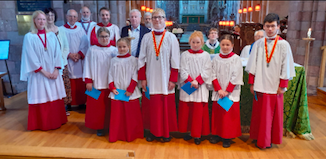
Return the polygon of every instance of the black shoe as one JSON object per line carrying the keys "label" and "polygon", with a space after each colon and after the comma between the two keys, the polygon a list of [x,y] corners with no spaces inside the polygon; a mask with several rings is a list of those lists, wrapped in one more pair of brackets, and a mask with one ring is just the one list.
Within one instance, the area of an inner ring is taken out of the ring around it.
{"label": "black shoe", "polygon": [[150,142],[154,141],[156,137],[151,133],[148,133],[150,134],[146,137],[146,141]]}
{"label": "black shoe", "polygon": [[164,137],[162,138],[163,142],[170,142],[172,138],[171,137],[165,138]]}
{"label": "black shoe", "polygon": [[230,147],[231,143],[231,140],[229,139],[223,139],[223,147],[226,148]]}
{"label": "black shoe", "polygon": [[186,135],[182,138],[186,141],[191,140],[193,138],[189,135],[191,134],[188,134]]}
{"label": "black shoe", "polygon": [[86,109],[86,105],[85,104],[81,104],[81,106],[80,104],[78,108],[81,109]]}
{"label": "black shoe", "polygon": [[194,142],[196,145],[200,145],[201,141],[201,139],[199,138],[194,138]]}
{"label": "black shoe", "polygon": [[104,136],[104,130],[102,128],[101,130],[97,130],[97,136]]}
{"label": "black shoe", "polygon": [[72,111],[70,103],[69,105],[66,105],[65,109],[66,107],[66,111]]}
{"label": "black shoe", "polygon": [[221,141],[221,138],[218,136],[212,136],[209,140],[210,143],[215,144]]}
{"label": "black shoe", "polygon": [[[262,150],[263,149],[264,149],[264,148],[261,148],[257,145],[257,141],[255,144],[256,147]],[[268,147],[266,147],[265,149],[267,149],[272,148],[272,144]]]}

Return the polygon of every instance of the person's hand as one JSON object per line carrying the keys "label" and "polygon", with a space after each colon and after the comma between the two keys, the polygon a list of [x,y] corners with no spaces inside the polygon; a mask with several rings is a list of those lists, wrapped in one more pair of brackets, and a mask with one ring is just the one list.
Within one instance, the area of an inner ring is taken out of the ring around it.
{"label": "person's hand", "polygon": [[69,53],[68,56],[68,58],[73,59],[71,60],[75,61],[75,54],[73,53]]}
{"label": "person's hand", "polygon": [[92,83],[87,83],[86,85],[86,89],[89,91],[92,91]]}
{"label": "person's hand", "polygon": [[80,58],[81,60],[81,55],[78,53],[76,53],[76,56],[77,62]]}
{"label": "person's hand", "polygon": [[116,95],[120,94],[119,93],[116,89],[113,89],[112,92]]}
{"label": "person's hand", "polygon": [[254,96],[254,85],[250,85],[250,91]]}
{"label": "person's hand", "polygon": [[147,80],[142,80],[141,83],[142,88],[145,93],[147,90],[146,88],[147,84]]}
{"label": "person's hand", "polygon": [[130,92],[126,91],[125,95],[127,96],[131,96],[133,94]]}
{"label": "person's hand", "polygon": [[229,94],[227,91],[220,90],[218,91],[219,97],[219,98],[223,98]]}
{"label": "person's hand", "polygon": [[50,76],[50,78],[53,79],[57,79],[57,78],[59,74],[58,68],[57,70],[56,67],[54,71]]}
{"label": "person's hand", "polygon": [[169,81],[168,88],[168,90],[171,90],[175,88],[175,84],[176,83]]}
{"label": "person's hand", "polygon": [[199,85],[198,87],[198,81],[197,80],[193,80],[191,83],[191,87],[193,87],[197,89],[198,89]]}
{"label": "person's hand", "polygon": [[40,70],[40,71],[43,75],[49,79],[51,79],[51,73],[48,72],[43,69]]}
{"label": "person's hand", "polygon": [[285,89],[280,87],[279,87],[277,91],[277,94],[284,94],[285,93]]}

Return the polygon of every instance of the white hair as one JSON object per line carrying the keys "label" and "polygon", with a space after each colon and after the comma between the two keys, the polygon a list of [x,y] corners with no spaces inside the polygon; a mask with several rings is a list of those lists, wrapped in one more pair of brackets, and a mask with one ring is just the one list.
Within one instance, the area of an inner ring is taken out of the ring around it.
{"label": "white hair", "polygon": [[76,10],[72,9],[70,9],[67,11],[67,15],[70,15],[70,11],[72,11],[72,10],[76,12],[78,17],[78,12],[77,14]]}
{"label": "white hair", "polygon": [[140,18],[141,16],[142,18],[141,13],[138,9],[132,9],[129,14],[129,18],[131,15],[131,13],[136,12],[138,12]]}
{"label": "white hair", "polygon": [[148,16],[152,17],[152,14],[149,12],[145,12],[144,17]]}
{"label": "white hair", "polygon": [[263,32],[264,34],[264,30],[258,30],[254,32],[254,36],[255,36],[259,33],[257,32]]}
{"label": "white hair", "polygon": [[85,8],[87,8],[91,13],[91,10],[86,6],[84,6],[80,9],[80,13],[82,13],[82,9]]}

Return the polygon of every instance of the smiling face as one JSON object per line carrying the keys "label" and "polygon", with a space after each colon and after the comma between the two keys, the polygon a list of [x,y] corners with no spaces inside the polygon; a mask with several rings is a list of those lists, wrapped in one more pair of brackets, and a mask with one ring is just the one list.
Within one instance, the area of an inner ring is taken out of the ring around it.
{"label": "smiling face", "polygon": [[69,22],[70,25],[74,25],[77,21],[78,19],[78,15],[76,11],[74,10],[70,10],[67,15],[66,17],[68,22]]}
{"label": "smiling face", "polygon": [[45,28],[46,24],[46,16],[43,14],[39,14],[34,18],[33,22],[34,20],[35,27],[39,30],[43,30]]}
{"label": "smiling face", "polygon": [[90,20],[91,12],[89,9],[90,8],[84,7],[83,7],[81,11],[82,19],[86,20]]}
{"label": "smiling face", "polygon": [[192,50],[196,51],[200,50],[203,44],[203,43],[199,37],[196,37],[192,38],[190,42],[190,46]]}
{"label": "smiling face", "polygon": [[274,22],[265,22],[264,26],[263,27],[267,36],[270,37],[271,37],[275,36],[280,28],[280,25],[277,24],[277,21],[272,21]]}
{"label": "smiling face", "polygon": [[98,38],[98,42],[103,46],[107,46],[109,43],[110,42],[109,37],[110,37],[109,33],[108,33],[104,31],[102,31],[97,38]]}
{"label": "smiling face", "polygon": [[153,14],[152,17],[152,24],[154,29],[160,30],[164,28],[165,26],[165,20],[166,20],[164,15],[162,13],[158,12],[157,12]]}
{"label": "smiling face", "polygon": [[101,10],[100,14],[102,21],[102,23],[106,25],[107,24],[109,23],[110,19],[110,12],[106,10]]}
{"label": "smiling face", "polygon": [[217,31],[211,31],[208,36],[208,38],[211,40],[215,40],[213,41],[217,40],[218,36],[218,35]]}
{"label": "smiling face", "polygon": [[131,24],[133,27],[134,28],[138,27],[140,24],[141,18],[139,12],[135,11],[131,13],[130,14],[130,18],[129,16]]}
{"label": "smiling face", "polygon": [[52,12],[48,12],[50,13],[46,14],[47,22],[49,24],[53,24],[55,20],[55,14]]}
{"label": "smiling face", "polygon": [[128,52],[129,52],[129,48],[126,42],[122,40],[117,43],[118,49],[119,54],[124,54]]}
{"label": "smiling face", "polygon": [[233,50],[234,43],[233,45],[231,41],[227,39],[223,39],[220,43],[220,46],[223,53],[227,53],[231,52],[232,48]]}

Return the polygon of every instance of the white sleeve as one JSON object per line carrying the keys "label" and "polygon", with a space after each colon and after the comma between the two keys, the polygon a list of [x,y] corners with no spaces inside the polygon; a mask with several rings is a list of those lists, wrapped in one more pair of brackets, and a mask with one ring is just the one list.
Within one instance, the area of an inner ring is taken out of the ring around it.
{"label": "white sleeve", "polygon": [[171,65],[171,68],[178,69],[179,69],[180,65],[180,50],[179,43],[175,35],[171,33],[172,35],[170,40],[171,40],[172,47],[171,52],[171,56],[169,57],[171,57],[170,61]]}
{"label": "white sleeve", "polygon": [[113,65],[114,63],[114,59],[111,59],[111,62],[109,70],[108,79],[108,84],[111,84],[109,83],[114,82],[114,69]]}
{"label": "white sleeve", "polygon": [[115,33],[114,31],[115,36],[116,44],[117,42],[121,37],[120,36],[120,32],[118,26],[115,26],[115,30],[114,28]]}
{"label": "white sleeve", "polygon": [[61,47],[63,47],[62,56],[62,58],[67,59],[68,57],[69,52],[70,54],[69,49],[69,45],[66,34],[64,30],[65,29],[61,29],[60,32],[62,39]]}
{"label": "white sleeve", "polygon": [[86,54],[89,47],[89,44],[86,34],[82,36],[81,42],[79,47],[79,51],[80,51],[85,55],[83,56],[87,56],[84,54]]}
{"label": "white sleeve", "polygon": [[284,43],[286,44],[283,44],[281,49],[282,53],[282,61],[281,70],[280,79],[287,79],[292,80],[292,78],[296,76],[295,71],[293,58],[291,48],[288,42]]}
{"label": "white sleeve", "polygon": [[83,80],[84,82],[86,77],[87,78],[92,79],[92,55],[91,57],[92,53],[91,50],[93,49],[91,48],[87,51],[84,61],[84,67],[83,76]]}
{"label": "white sleeve", "polygon": [[146,33],[141,41],[140,50],[138,60],[138,70],[144,66],[146,62],[147,51],[146,47],[147,48],[148,43],[147,42],[146,35]]}
{"label": "white sleeve", "polygon": [[237,57],[234,62],[235,62],[234,65],[232,75],[230,81],[233,85],[241,85],[245,84],[243,82],[243,68],[241,60],[242,59],[236,55],[232,55],[235,56],[237,56]]}
{"label": "white sleeve", "polygon": [[245,71],[254,75],[256,74],[257,59],[258,49],[258,43],[260,42],[255,42],[253,46],[248,60],[247,65],[245,69]]}
{"label": "white sleeve", "polygon": [[189,69],[187,63],[186,57],[187,53],[187,51],[183,52],[181,55],[180,70],[179,73],[180,71],[180,83],[182,83],[188,78],[189,74]]}
{"label": "white sleeve", "polygon": [[205,60],[204,67],[203,66],[203,71],[201,72],[201,76],[203,80],[206,84],[211,84],[211,80],[212,66],[212,62],[209,54],[207,52],[207,56],[204,57],[206,58],[202,60]]}

